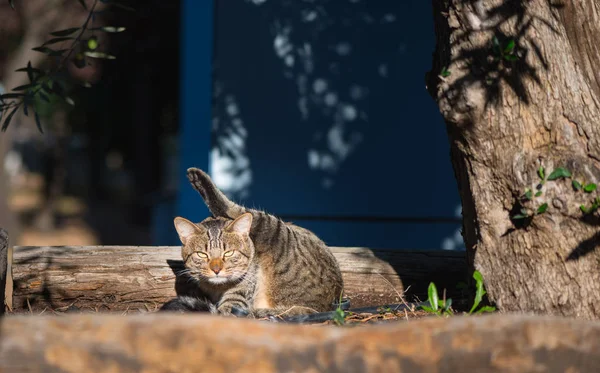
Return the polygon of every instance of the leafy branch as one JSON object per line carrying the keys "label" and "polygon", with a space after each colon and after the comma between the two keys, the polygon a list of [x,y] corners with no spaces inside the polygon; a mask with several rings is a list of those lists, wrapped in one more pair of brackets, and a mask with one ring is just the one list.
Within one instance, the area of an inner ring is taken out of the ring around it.
{"label": "leafy branch", "polygon": [[[41,100],[51,103],[51,96],[57,96],[69,105],[74,105],[73,99],[67,96],[63,80],[63,72],[66,68],[68,62],[72,61],[77,68],[83,68],[87,65],[86,58],[101,59],[115,59],[114,56],[98,51],[99,45],[98,39],[94,33],[97,31],[109,33],[115,33],[125,31],[124,27],[105,26],[93,28],[93,22],[97,12],[97,7],[99,2],[129,10],[134,10],[113,0],[94,0],[89,10],[85,0],[78,0],[82,7],[88,11],[88,15],[81,26],[55,31],[50,33],[51,38],[41,45],[31,50],[45,54],[51,58],[60,59],[55,67],[45,70],[33,67],[30,61],[27,66],[16,70],[16,72],[26,72],[30,83],[12,88],[11,92],[0,95],[0,116],[1,132],[6,131],[16,113],[21,107],[26,117],[32,108],[38,129],[43,132],[39,115],[34,102]],[[65,49],[54,49],[49,46],[67,42],[71,40],[70,46]],[[9,0],[10,6],[15,9],[14,0]],[[93,33],[89,38],[83,39],[89,32]],[[89,83],[83,85],[90,87]]]}

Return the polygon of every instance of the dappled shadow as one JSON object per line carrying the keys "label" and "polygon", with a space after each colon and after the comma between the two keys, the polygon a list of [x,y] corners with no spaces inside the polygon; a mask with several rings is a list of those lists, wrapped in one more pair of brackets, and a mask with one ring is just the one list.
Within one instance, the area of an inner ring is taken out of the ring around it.
{"label": "dappled shadow", "polygon": [[[530,104],[530,99],[526,87],[529,81],[541,86],[538,65],[548,71],[549,65],[540,45],[532,36],[534,27],[541,25],[555,33],[559,32],[550,21],[534,13],[530,8],[531,0],[506,0],[491,9],[486,9],[480,0],[463,0],[461,14],[465,23],[462,34],[458,34],[454,40],[449,40],[450,31],[447,17],[449,10],[441,1],[434,1],[434,16],[438,38],[433,66],[428,78],[428,88],[432,96],[436,99],[439,84],[448,81],[445,96],[451,99],[451,104],[459,104],[458,100],[464,100],[464,95],[467,90],[480,87],[484,90],[485,106],[496,105],[501,95],[503,87],[508,87],[524,104]],[[563,6],[548,1],[548,5],[554,10]],[[459,53],[452,58],[449,54],[452,49],[460,49]],[[457,79],[451,76],[461,74]],[[535,59],[529,55],[535,54]]]}
{"label": "dappled shadow", "polygon": [[[248,135],[261,135],[277,157],[298,158],[312,178],[320,178],[320,187],[328,189],[336,182],[336,176],[350,155],[355,152],[362,142],[366,124],[376,116],[368,100],[376,97],[383,81],[392,80],[399,67],[397,59],[407,48],[398,38],[402,36],[399,6],[370,6],[363,0],[346,2],[326,1],[243,1],[232,3],[217,3],[217,16],[214,79],[212,172],[218,186],[233,198],[247,198],[254,179],[259,179],[263,171],[252,164],[256,158],[256,146],[265,146],[256,142],[247,143]],[[240,30],[243,24],[244,35],[236,35],[242,42],[231,43],[233,30]],[[279,92],[275,98],[270,92]],[[367,43],[366,35],[373,39]]]}
{"label": "dappled shadow", "polygon": [[[50,286],[48,275],[49,271],[59,266],[61,270],[66,270],[75,271],[79,267],[72,265],[66,265],[63,263],[55,263],[62,257],[68,257],[71,252],[70,247],[50,247],[42,249],[35,247],[19,247],[17,256],[17,252],[13,253],[13,289],[18,289],[22,296],[21,303],[12,305],[15,311],[23,311],[32,310],[39,303],[47,305],[50,309],[54,310],[58,308],[56,300],[63,302],[68,302],[75,299],[66,291],[54,286]],[[24,272],[15,272],[15,268],[20,268],[21,266]],[[40,280],[41,284],[33,280]]]}

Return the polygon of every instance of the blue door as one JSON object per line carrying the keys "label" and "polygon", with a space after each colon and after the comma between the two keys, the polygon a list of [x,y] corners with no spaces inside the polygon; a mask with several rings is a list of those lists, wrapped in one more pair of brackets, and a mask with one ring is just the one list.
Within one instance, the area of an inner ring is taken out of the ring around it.
{"label": "blue door", "polygon": [[[314,231],[330,245],[409,249],[463,249],[460,234],[460,203],[450,161],[445,125],[435,103],[425,90],[424,75],[429,70],[435,44],[431,5],[425,1],[311,1],[240,0],[214,3],[213,43],[203,44],[209,50],[199,65],[186,67],[191,75],[204,73],[203,80],[183,82],[197,89],[183,90],[181,171],[190,166],[208,167],[217,184],[233,199],[247,206],[263,209]],[[200,219],[208,213],[200,207],[200,197],[187,185],[181,185],[178,213]],[[211,123],[185,114],[208,105],[205,88],[207,55],[212,61],[212,94]],[[210,142],[210,158],[206,148],[185,146]]]}

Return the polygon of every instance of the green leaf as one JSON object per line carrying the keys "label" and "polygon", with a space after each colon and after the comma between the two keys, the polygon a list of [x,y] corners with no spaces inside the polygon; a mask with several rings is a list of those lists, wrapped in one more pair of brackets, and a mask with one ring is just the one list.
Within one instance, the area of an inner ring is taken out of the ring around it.
{"label": "green leaf", "polygon": [[447,299],[444,303],[443,307],[444,311],[450,310],[448,309],[451,307],[452,303],[452,299],[451,298]]}
{"label": "green leaf", "polygon": [[485,306],[481,308],[475,313],[478,314],[485,312],[495,312],[496,310],[496,308],[492,306]]}
{"label": "green leaf", "polygon": [[119,33],[124,31],[127,29],[124,27],[104,26],[105,27],[92,28],[88,30],[93,31],[103,31],[109,33]]}
{"label": "green leaf", "polygon": [[442,70],[440,75],[443,77],[447,77],[451,75],[451,72],[444,67]]}
{"label": "green leaf", "polygon": [[426,312],[433,313],[436,311],[434,309],[430,307],[425,305],[421,305],[420,308],[426,311]]}
{"label": "green leaf", "polygon": [[59,37],[68,36],[80,30],[80,27],[74,27],[76,28],[71,28],[55,31],[50,33],[50,35]]}
{"label": "green leaf", "polygon": [[14,91],[22,91],[30,89],[36,86],[34,85],[36,84],[26,84],[24,85],[18,86],[12,89]]}
{"label": "green leaf", "polygon": [[557,168],[549,175],[547,180],[551,181],[554,180],[561,178],[567,178],[571,177],[571,172],[566,169],[562,167],[558,167],[560,168]]}
{"label": "green leaf", "polygon": [[[50,56],[56,56],[59,51],[54,50],[50,48],[42,46],[39,47],[33,48],[31,49],[34,51],[35,51],[46,54]],[[63,50],[57,55],[61,55],[64,50]]]}
{"label": "green leaf", "polygon": [[504,53],[509,54],[513,52],[515,46],[515,42],[512,38],[507,44],[504,49]]}
{"label": "green leaf", "polygon": [[340,326],[345,324],[345,312],[340,308],[342,307],[338,307],[335,311],[333,317],[334,322],[338,325],[340,325]]}
{"label": "green leaf", "polygon": [[37,94],[41,98],[45,101],[49,103],[50,103],[50,99],[49,98],[46,94],[41,91],[38,91]]}
{"label": "green leaf", "polygon": [[0,95],[0,99],[3,100],[7,99],[20,98],[24,97],[26,95],[23,93],[8,93]]}
{"label": "green leaf", "polygon": [[480,272],[476,270],[473,274],[473,278],[475,279],[476,283],[476,293],[473,306],[469,312],[470,315],[477,307],[481,301],[486,292],[485,291],[483,285],[483,278]]}
{"label": "green leaf", "polygon": [[33,69],[30,61],[29,60],[27,66],[26,70],[28,77],[29,81],[32,82],[34,81],[34,75],[32,69]]}
{"label": "green leaf", "polygon": [[532,189],[528,189],[524,194],[524,196],[527,200],[531,200],[533,198],[533,194],[531,190]]}
{"label": "green leaf", "polygon": [[31,67],[30,69],[27,67],[23,68],[20,68],[14,71],[17,72],[26,72],[30,71],[33,73],[42,74],[44,73],[43,70]]}
{"label": "green leaf", "polygon": [[516,61],[518,60],[518,56],[511,54],[506,54],[508,55],[504,55],[503,58],[508,61]]}
{"label": "green leaf", "polygon": [[517,220],[524,219],[528,217],[528,215],[524,214],[517,214],[512,217],[513,220]]}
{"label": "green leaf", "polygon": [[44,133],[42,128],[41,123],[38,112],[35,109],[34,111],[34,115],[36,124],[38,129],[42,134]]}
{"label": "green leaf", "polygon": [[54,38],[50,39],[43,44],[42,46],[45,46],[62,42],[69,40],[73,40],[75,38],[71,37],[56,37],[58,38]]}
{"label": "green leaf", "polygon": [[542,181],[543,180],[545,179],[545,170],[543,166],[540,166],[538,170],[538,175]]}
{"label": "green leaf", "polygon": [[19,107],[20,106],[15,106],[13,109],[6,118],[5,117],[4,123],[1,129],[2,132],[5,132],[9,125],[14,115]]}
{"label": "green leaf", "polygon": [[585,192],[590,193],[597,189],[597,185],[594,183],[589,183],[583,188]]}
{"label": "green leaf", "polygon": [[576,180],[572,180],[572,184],[573,188],[577,191],[582,189],[582,185]]}
{"label": "green leaf", "polygon": [[111,55],[105,54],[107,53],[99,52],[87,51],[83,53],[85,54],[85,55],[92,58],[104,59],[108,59],[112,60],[117,58],[116,57]]}
{"label": "green leaf", "polygon": [[438,309],[438,299],[439,301],[437,289],[434,283],[432,282],[431,282],[428,288],[428,299],[430,304],[433,309],[437,311]]}
{"label": "green leaf", "polygon": [[535,197],[538,197],[542,195],[542,191],[541,190],[539,191],[535,194]]}
{"label": "green leaf", "polygon": [[587,214],[589,212],[588,207],[587,209],[584,205],[580,205],[580,210],[585,214]]}
{"label": "green leaf", "polygon": [[548,205],[548,203],[543,203],[545,204],[540,205],[537,210],[536,212],[537,214],[541,214],[547,211]]}
{"label": "green leaf", "polygon": [[495,36],[493,36],[492,41],[493,46],[495,47],[499,47],[500,45],[499,39]]}

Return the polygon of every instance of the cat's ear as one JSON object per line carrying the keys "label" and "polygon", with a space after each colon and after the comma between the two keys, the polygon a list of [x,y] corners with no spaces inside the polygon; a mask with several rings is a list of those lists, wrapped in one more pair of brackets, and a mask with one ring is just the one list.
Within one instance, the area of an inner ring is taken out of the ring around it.
{"label": "cat's ear", "polygon": [[191,236],[195,235],[200,233],[200,229],[197,225],[186,219],[177,216],[174,220],[174,225],[182,243],[185,245]]}
{"label": "cat's ear", "polygon": [[228,225],[226,229],[233,232],[241,234],[249,234],[252,223],[252,213],[245,213],[240,216],[233,221]]}

